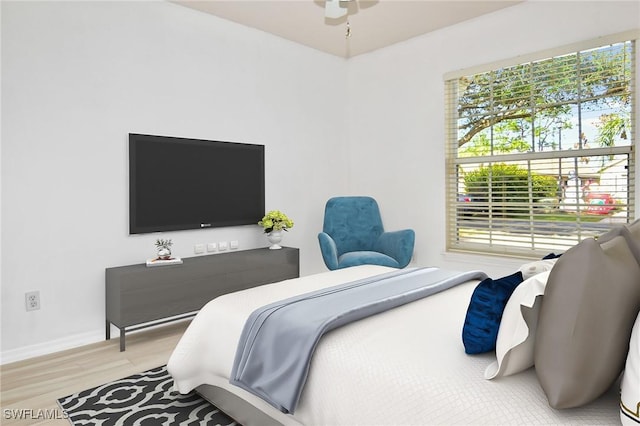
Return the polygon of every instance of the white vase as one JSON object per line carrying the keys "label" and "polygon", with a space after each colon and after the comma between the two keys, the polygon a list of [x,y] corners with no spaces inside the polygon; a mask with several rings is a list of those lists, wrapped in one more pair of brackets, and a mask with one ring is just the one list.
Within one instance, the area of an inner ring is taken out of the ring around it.
{"label": "white vase", "polygon": [[282,241],[283,234],[283,231],[279,230],[275,230],[267,234],[267,238],[271,245],[268,249],[279,249],[283,248],[278,244]]}
{"label": "white vase", "polygon": [[171,252],[170,248],[166,247],[161,247],[163,248],[158,248],[157,252],[158,258],[159,259],[163,260],[167,260],[171,258]]}

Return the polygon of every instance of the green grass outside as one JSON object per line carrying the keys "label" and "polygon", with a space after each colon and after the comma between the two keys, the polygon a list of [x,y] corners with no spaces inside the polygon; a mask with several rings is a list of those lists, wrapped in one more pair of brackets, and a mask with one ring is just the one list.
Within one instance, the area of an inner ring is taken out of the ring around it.
{"label": "green grass outside", "polygon": [[[557,212],[559,213],[545,214],[538,214],[534,215],[534,220],[554,221],[569,222],[574,222],[578,221],[578,215],[574,213],[566,212]],[[579,215],[580,222],[586,222],[591,223],[598,222],[607,217],[609,217],[612,215],[585,214],[584,213]]]}

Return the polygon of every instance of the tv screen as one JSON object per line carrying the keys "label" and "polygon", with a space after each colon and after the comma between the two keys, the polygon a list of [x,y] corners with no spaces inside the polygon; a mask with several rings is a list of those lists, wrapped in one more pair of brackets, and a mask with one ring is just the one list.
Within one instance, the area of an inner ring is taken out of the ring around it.
{"label": "tv screen", "polygon": [[255,224],[263,217],[265,202],[264,166],[264,145],[249,144],[137,134],[129,134],[130,230],[130,234]]}

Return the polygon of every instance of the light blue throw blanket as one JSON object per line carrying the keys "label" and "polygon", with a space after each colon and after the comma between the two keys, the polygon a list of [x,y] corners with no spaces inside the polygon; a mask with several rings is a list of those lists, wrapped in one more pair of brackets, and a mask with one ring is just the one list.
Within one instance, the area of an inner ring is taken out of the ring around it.
{"label": "light blue throw blanket", "polygon": [[349,323],[431,295],[472,279],[483,279],[488,276],[481,271],[461,272],[444,270],[436,268],[411,268],[391,272],[319,290],[266,305],[254,311],[247,320],[240,338],[233,365],[230,382],[260,397],[283,412],[291,413],[295,410],[307,377],[312,355],[321,336],[328,331]]}

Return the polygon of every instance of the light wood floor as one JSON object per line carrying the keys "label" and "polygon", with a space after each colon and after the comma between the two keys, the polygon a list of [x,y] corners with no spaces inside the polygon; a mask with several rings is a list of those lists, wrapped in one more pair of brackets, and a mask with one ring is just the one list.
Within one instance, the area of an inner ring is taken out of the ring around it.
{"label": "light wood floor", "polygon": [[[0,366],[0,425],[62,425],[69,426],[68,420],[62,418],[62,412],[56,402],[58,398],[166,364],[174,348],[190,321],[180,321],[172,324],[127,334],[126,351],[120,352],[117,338],[57,353]],[[12,419],[19,411],[25,416],[37,416],[41,414],[40,419]]]}

